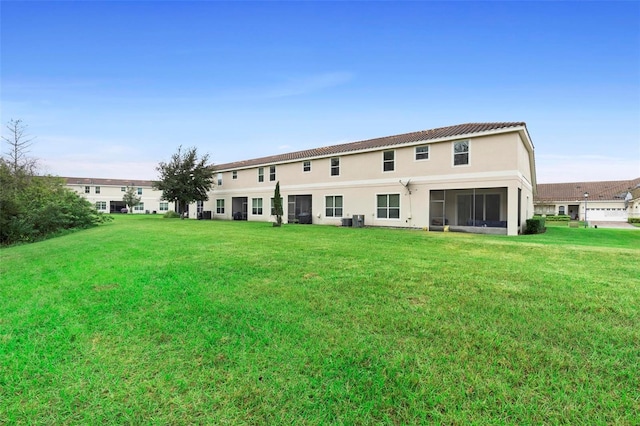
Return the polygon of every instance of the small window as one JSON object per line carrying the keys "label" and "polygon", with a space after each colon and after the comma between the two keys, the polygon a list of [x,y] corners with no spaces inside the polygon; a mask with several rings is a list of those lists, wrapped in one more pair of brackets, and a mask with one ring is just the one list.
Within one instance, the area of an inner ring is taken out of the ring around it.
{"label": "small window", "polygon": [[463,165],[469,165],[469,141],[454,142],[454,166]]}
{"label": "small window", "polygon": [[88,194],[89,192],[90,194],[90,186],[85,186],[85,190],[84,192]]}
{"label": "small window", "polygon": [[340,174],[340,158],[338,157],[333,157],[335,158],[331,158],[331,168],[330,172],[331,176],[339,176]]}
{"label": "small window", "polygon": [[276,166],[270,166],[270,181],[275,181],[276,179]]}
{"label": "small window", "polygon": [[100,194],[101,189],[100,186],[96,186],[95,188],[95,192],[96,194]]}
{"label": "small window", "polygon": [[383,194],[377,196],[377,218],[388,219],[399,219],[400,215],[400,194]]}
{"label": "small window", "polygon": [[223,199],[217,199],[216,202],[216,214],[224,214],[225,210],[225,200]]}
{"label": "small window", "polygon": [[328,217],[342,217],[343,213],[343,196],[325,196],[325,215]]}
{"label": "small window", "polygon": [[140,203],[135,206],[134,207],[134,211],[143,211],[144,209],[144,203]]}
{"label": "small window", "polygon": [[264,169],[263,167],[259,167],[258,170],[258,182],[264,182]]}
{"label": "small window", "polygon": [[252,214],[255,215],[262,215],[263,213],[263,209],[262,198],[253,198],[252,201]]}
{"label": "small window", "polygon": [[222,186],[223,184],[223,178],[222,173],[218,173],[217,176],[217,184],[218,186]]}
{"label": "small window", "polygon": [[96,210],[105,211],[106,211],[107,207],[106,205],[106,201],[99,201],[95,203],[96,209]]}
{"label": "small window", "polygon": [[384,151],[383,154],[383,171],[386,172],[390,171],[394,171],[395,167],[395,151],[391,150],[389,151]]}
{"label": "small window", "polygon": [[121,187],[121,192],[126,192],[126,187]]}
{"label": "small window", "polygon": [[232,171],[232,179],[235,180],[236,180],[238,176],[238,172],[236,171]]}
{"label": "small window", "polygon": [[311,170],[311,161],[308,160],[303,162],[303,172],[310,172]]}
{"label": "small window", "polygon": [[559,206],[558,210],[558,214],[560,215],[564,215],[565,213],[565,206]]}
{"label": "small window", "polygon": [[159,205],[159,211],[168,211],[168,207],[169,203],[167,202],[160,202]]}
{"label": "small window", "polygon": [[429,147],[430,146],[426,145],[424,146],[420,146],[415,148],[415,160],[425,160],[429,159]]}
{"label": "small window", "polygon": [[143,188],[139,187],[137,189],[137,193],[138,195],[142,195],[143,191]]}

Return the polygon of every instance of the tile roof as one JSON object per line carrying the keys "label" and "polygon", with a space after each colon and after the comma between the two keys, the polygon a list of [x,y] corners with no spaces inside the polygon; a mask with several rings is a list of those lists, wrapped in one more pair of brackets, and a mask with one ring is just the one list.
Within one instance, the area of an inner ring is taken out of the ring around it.
{"label": "tile roof", "polygon": [[588,201],[609,200],[623,200],[627,193],[640,186],[640,177],[632,180],[612,181],[577,182],[563,183],[537,184],[537,195],[534,200],[537,203],[555,201],[572,201],[583,200],[585,191],[589,194]]}
{"label": "tile roof", "polygon": [[259,158],[216,165],[213,166],[215,170],[229,170],[296,160],[347,153],[357,151],[373,149],[377,148],[445,138],[464,135],[479,134],[486,132],[522,127],[526,128],[526,122],[493,122],[491,123],[469,123],[397,135],[335,145],[299,151]]}
{"label": "tile roof", "polygon": [[109,186],[132,186],[148,187],[152,186],[153,181],[147,180],[125,179],[113,179],[91,178],[67,177],[62,177],[65,181],[67,185],[86,185]]}

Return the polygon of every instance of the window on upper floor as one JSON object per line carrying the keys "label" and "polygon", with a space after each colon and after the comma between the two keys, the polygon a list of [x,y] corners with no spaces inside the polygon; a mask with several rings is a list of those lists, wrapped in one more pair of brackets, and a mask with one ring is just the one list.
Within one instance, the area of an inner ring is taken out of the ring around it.
{"label": "window on upper floor", "polygon": [[85,186],[85,188],[84,192],[88,194],[89,192],[90,194],[90,186]]}
{"label": "window on upper floor", "polygon": [[264,169],[263,167],[259,167],[258,170],[258,182],[264,182]]}
{"label": "window on upper floor", "polygon": [[217,175],[217,184],[218,186],[222,186],[223,184],[223,175],[220,171]]}
{"label": "window on upper floor", "polygon": [[465,165],[469,164],[469,140],[463,141],[454,142],[453,147],[453,152],[454,160],[453,162],[454,166]]}
{"label": "window on upper floor", "polygon": [[126,192],[126,187],[121,187],[121,192]]}
{"label": "window on upper floor", "polygon": [[238,172],[236,171],[232,171],[232,179],[235,180],[236,180],[238,176]]}
{"label": "window on upper floor", "polygon": [[393,171],[395,170],[395,151],[391,150],[387,151],[383,151],[383,170],[384,172]]}
{"label": "window on upper floor", "polygon": [[143,191],[143,188],[139,187],[137,189],[137,193],[138,195],[142,195]]}
{"label": "window on upper floor", "polygon": [[96,186],[95,188],[95,192],[96,194],[100,194],[101,189],[100,186]]}
{"label": "window on upper floor", "polygon": [[335,158],[331,158],[330,163],[331,164],[330,173],[331,176],[339,176],[340,174],[340,158],[338,157],[333,157]]}
{"label": "window on upper floor", "polygon": [[415,160],[425,160],[429,159],[429,147],[430,146],[426,145],[424,146],[420,146],[415,148]]}
{"label": "window on upper floor", "polygon": [[325,216],[330,217],[343,217],[343,196],[325,196]]}
{"label": "window on upper floor", "polygon": [[276,179],[276,166],[270,166],[270,173],[269,180],[271,181],[275,181]]}
{"label": "window on upper floor", "polygon": [[381,194],[377,196],[377,218],[382,219],[400,219],[400,194]]}
{"label": "window on upper floor", "polygon": [[311,161],[309,160],[303,162],[303,172],[310,172],[311,170]]}

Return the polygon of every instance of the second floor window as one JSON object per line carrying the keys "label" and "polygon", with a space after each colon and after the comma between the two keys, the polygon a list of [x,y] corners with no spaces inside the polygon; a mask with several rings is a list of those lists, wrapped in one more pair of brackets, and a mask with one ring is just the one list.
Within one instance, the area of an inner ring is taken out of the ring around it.
{"label": "second floor window", "polygon": [[258,182],[264,182],[264,169],[263,167],[259,167],[258,170]]}
{"label": "second floor window", "polygon": [[429,146],[427,145],[425,146],[420,146],[415,148],[415,160],[425,160],[429,159]]}
{"label": "second floor window", "polygon": [[469,165],[469,141],[461,141],[456,143],[455,141],[453,151],[454,149],[454,166],[463,165]]}
{"label": "second floor window", "polygon": [[89,192],[90,194],[90,186],[85,186],[85,190],[84,192],[88,194]]}
{"label": "second floor window", "polygon": [[143,188],[139,187],[137,189],[137,193],[138,195],[142,195],[143,191]]}
{"label": "second floor window", "polygon": [[238,176],[238,172],[237,171],[233,171],[232,174],[232,179],[235,180],[236,180]]}
{"label": "second floor window", "polygon": [[96,194],[100,194],[100,190],[101,190],[99,186],[96,186],[95,188],[95,192]]}
{"label": "second floor window", "polygon": [[270,181],[275,181],[276,179],[276,166],[270,166]]}
{"label": "second floor window", "polygon": [[223,180],[222,173],[218,173],[217,176],[217,184],[218,186],[222,186],[223,184]]}
{"label": "second floor window", "polygon": [[331,170],[330,172],[331,176],[339,176],[340,174],[340,158],[336,157],[335,158],[331,158]]}
{"label": "second floor window", "polygon": [[311,170],[311,161],[304,161],[303,164],[303,172],[310,172]]}
{"label": "second floor window", "polygon": [[384,151],[383,154],[383,171],[387,172],[388,171],[394,171],[395,169],[395,151],[391,150],[392,151]]}

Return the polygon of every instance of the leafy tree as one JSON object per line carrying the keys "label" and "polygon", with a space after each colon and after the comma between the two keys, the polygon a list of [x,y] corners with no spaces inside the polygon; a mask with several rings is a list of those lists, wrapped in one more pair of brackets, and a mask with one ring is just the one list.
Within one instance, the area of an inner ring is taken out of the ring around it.
{"label": "leafy tree", "polygon": [[280,186],[278,181],[275,188],[274,195],[274,213],[276,216],[276,222],[273,226],[281,226],[282,222],[283,208],[282,202],[282,198],[280,192]]}
{"label": "leafy tree", "polygon": [[10,146],[0,159],[0,244],[10,244],[34,241],[67,229],[83,228],[95,225],[106,220],[107,216],[98,213],[90,202],[75,192],[67,188],[62,179],[50,176],[37,176],[37,162],[28,157],[28,149],[33,139],[26,136],[25,127],[20,120],[11,120],[6,127],[9,131],[9,137],[1,137]]}
{"label": "leafy tree", "polygon": [[140,203],[141,199],[142,198],[137,195],[137,191],[136,188],[127,186],[126,189],[125,193],[123,196],[123,201],[128,207],[130,212],[132,212],[134,207]]}
{"label": "leafy tree", "polygon": [[204,201],[208,200],[208,192],[213,185],[214,177],[214,172],[208,163],[209,159],[208,153],[198,158],[197,148],[193,147],[183,151],[181,145],[175,154],[172,155],[171,159],[168,163],[160,162],[156,169],[158,171],[160,179],[152,184],[154,188],[163,192],[161,199],[169,201],[177,201],[179,205],[179,213],[185,212],[188,204],[197,201]]}

